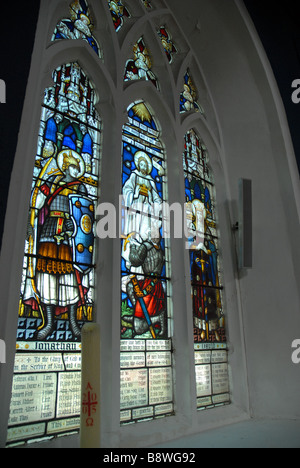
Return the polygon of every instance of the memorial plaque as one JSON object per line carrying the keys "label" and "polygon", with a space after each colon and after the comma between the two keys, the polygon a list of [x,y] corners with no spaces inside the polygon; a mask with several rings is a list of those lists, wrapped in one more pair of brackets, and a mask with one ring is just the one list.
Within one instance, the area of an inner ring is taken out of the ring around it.
{"label": "memorial plaque", "polygon": [[63,360],[61,354],[46,354],[20,353],[15,355],[15,363],[14,372],[16,373],[43,372],[64,371],[64,366]]}
{"label": "memorial plaque", "polygon": [[228,394],[219,394],[221,395],[217,395],[213,396],[213,403],[216,404],[220,404],[229,403],[230,401],[230,395]]}
{"label": "memorial plaque", "polygon": [[46,425],[45,423],[36,423],[38,424],[29,425],[22,427],[9,428],[7,434],[7,442],[15,442],[19,441],[23,439],[28,439],[41,436],[45,433],[45,429]]}
{"label": "memorial plaque", "polygon": [[142,408],[134,409],[132,412],[132,418],[134,419],[149,418],[153,417],[154,412],[153,407],[146,407]]}
{"label": "memorial plaque", "polygon": [[202,365],[200,366],[196,366],[195,371],[196,369],[196,377],[197,393],[197,397],[199,397],[211,395],[212,391],[211,380],[211,366],[209,365]]}
{"label": "memorial plaque", "polygon": [[227,363],[228,359],[228,354],[226,350],[218,350],[212,352],[212,363]]}
{"label": "memorial plaque", "polygon": [[125,422],[131,419],[131,410],[124,410],[126,411],[121,411],[120,414],[120,420],[121,422]]}
{"label": "memorial plaque", "polygon": [[134,408],[142,406],[146,406],[148,403],[148,376],[147,369],[136,369],[132,370],[121,370],[121,409]]}
{"label": "memorial plaque", "polygon": [[226,364],[216,364],[212,365],[212,374],[213,390],[213,394],[229,393],[229,384],[228,369],[228,365]]}
{"label": "memorial plaque", "polygon": [[137,353],[131,352],[133,353],[121,353],[120,359],[120,363],[121,369],[136,368],[145,367],[145,353]]}
{"label": "memorial plaque", "polygon": [[149,405],[171,402],[173,398],[172,389],[172,368],[155,368],[153,369],[149,369]]}
{"label": "memorial plaque", "polygon": [[156,367],[171,366],[171,353],[169,352],[149,352],[151,353],[147,353],[147,366],[150,367]]}
{"label": "memorial plaque", "polygon": [[211,362],[211,352],[209,351],[203,351],[199,352],[195,352],[195,365],[208,364],[212,363]]}
{"label": "memorial plaque", "polygon": [[121,352],[132,351],[144,351],[145,349],[145,341],[143,340],[125,340],[121,341]]}
{"label": "memorial plaque", "polygon": [[57,384],[57,378],[56,374],[52,373],[45,374],[41,373],[35,374],[14,375],[13,383],[9,426],[20,424],[25,424],[33,422],[37,422],[51,419],[55,417],[55,407]]}
{"label": "memorial plaque", "polygon": [[212,400],[211,396],[209,396],[205,397],[197,398],[197,407],[200,408],[205,409],[207,407],[212,405]]}
{"label": "memorial plaque", "polygon": [[171,340],[159,340],[155,341],[147,341],[147,351],[171,351],[172,345]]}
{"label": "memorial plaque", "polygon": [[64,353],[63,358],[66,368],[66,370],[70,371],[71,370],[81,370],[81,354],[65,354]]}
{"label": "memorial plaque", "polygon": [[76,417],[78,418],[65,419],[53,421],[49,421],[47,429],[47,434],[53,434],[72,431],[74,430],[78,430],[80,426],[80,417]]}
{"label": "memorial plaque", "polygon": [[65,372],[59,374],[58,392],[57,413],[57,418],[63,417],[79,415],[80,414],[81,400],[81,372]]}
{"label": "memorial plaque", "polygon": [[159,415],[168,414],[172,413],[174,409],[173,407],[173,403],[169,403],[167,404],[159,405],[155,406],[155,415]]}

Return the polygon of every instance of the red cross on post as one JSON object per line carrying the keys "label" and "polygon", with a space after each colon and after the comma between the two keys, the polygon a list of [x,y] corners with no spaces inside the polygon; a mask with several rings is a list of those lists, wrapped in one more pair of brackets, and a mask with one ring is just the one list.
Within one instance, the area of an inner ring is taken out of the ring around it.
{"label": "red cross on post", "polygon": [[86,323],[82,329],[81,343],[82,345],[82,370],[81,375],[82,379],[81,392],[80,444],[81,448],[101,448],[101,416],[100,367],[100,328],[98,324],[92,323]]}
{"label": "red cross on post", "polygon": [[83,415],[87,415],[86,424],[87,427],[91,427],[94,426],[94,421],[92,417],[95,414],[97,410],[98,401],[97,394],[94,392],[92,387],[90,383],[89,382],[83,395],[82,407],[82,411]]}

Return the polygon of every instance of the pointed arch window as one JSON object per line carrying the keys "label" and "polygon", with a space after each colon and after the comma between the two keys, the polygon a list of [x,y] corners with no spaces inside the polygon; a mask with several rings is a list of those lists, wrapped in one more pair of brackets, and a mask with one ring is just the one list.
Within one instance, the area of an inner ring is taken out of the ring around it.
{"label": "pointed arch window", "polygon": [[183,163],[185,182],[185,191],[187,207],[186,215],[189,237],[189,252],[193,314],[195,365],[197,392],[197,408],[203,409],[230,402],[228,368],[228,357],[223,294],[219,248],[219,240],[217,226],[217,218],[213,177],[209,164],[208,149],[193,128],[185,136]]}
{"label": "pointed arch window", "polygon": [[121,336],[121,421],[126,423],[149,418],[154,418],[173,413],[172,345],[171,335],[172,321],[172,310],[170,296],[170,258],[169,247],[163,235],[164,224],[162,204],[167,201],[167,172],[164,148],[161,141],[159,128],[148,105],[142,101],[137,101],[128,108],[128,123],[123,127],[122,184],[122,259],[121,263],[122,279]]}
{"label": "pointed arch window", "polygon": [[42,108],[37,153],[32,182],[32,189],[24,256],[17,336],[17,345],[8,434],[8,443],[15,443],[38,437],[51,437],[76,430],[79,426],[81,391],[81,327],[86,322],[92,321],[94,316],[95,290],[95,242],[94,235],[95,211],[98,199],[101,131],[101,121],[95,106],[97,99],[92,83],[77,63],[70,63],[57,68],[53,74],[54,86],[45,90]]}

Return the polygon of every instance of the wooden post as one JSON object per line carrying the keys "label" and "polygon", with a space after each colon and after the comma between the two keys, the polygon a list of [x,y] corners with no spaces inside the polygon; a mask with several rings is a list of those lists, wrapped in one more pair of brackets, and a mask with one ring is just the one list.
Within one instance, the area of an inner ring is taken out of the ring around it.
{"label": "wooden post", "polygon": [[82,386],[81,393],[82,397],[81,406],[80,437],[80,448],[101,448],[100,415],[100,327],[98,324],[90,323],[83,326],[82,333]]}

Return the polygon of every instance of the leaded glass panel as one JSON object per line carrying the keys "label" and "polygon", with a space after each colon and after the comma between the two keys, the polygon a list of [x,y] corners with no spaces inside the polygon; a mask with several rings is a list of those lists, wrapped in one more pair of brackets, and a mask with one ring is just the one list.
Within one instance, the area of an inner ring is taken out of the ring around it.
{"label": "leaded glass panel", "polygon": [[226,404],[230,402],[229,388],[227,343],[225,323],[224,302],[221,275],[219,246],[213,177],[210,169],[207,149],[194,130],[190,130],[185,136],[185,147],[183,157],[183,163],[185,179],[186,211],[186,216],[189,238],[189,252],[192,302],[193,306],[194,342],[197,393],[197,405],[199,409],[203,409],[221,404]]}
{"label": "leaded glass panel", "polygon": [[85,41],[90,45],[97,55],[101,57],[101,53],[99,45],[93,34],[94,27],[92,15],[90,9],[86,0],[75,0],[70,3],[69,9],[70,13],[70,19],[62,19],[57,25],[52,38],[52,41],[67,39],[75,40],[81,39]]}
{"label": "leaded glass panel", "polygon": [[204,114],[204,111],[200,104],[197,102],[198,96],[197,90],[192,78],[189,70],[185,73],[184,80],[183,91],[180,96],[180,113],[188,112],[192,110]]}
{"label": "leaded glass panel", "polygon": [[81,378],[81,329],[84,323],[93,321],[95,298],[95,213],[98,199],[99,179],[101,122],[95,106],[96,98],[93,86],[78,64],[72,63],[59,67],[53,74],[54,86],[45,90],[32,185],[21,289],[14,375],[7,443],[24,442],[30,439],[49,437],[79,429]]}
{"label": "leaded glass panel", "polygon": [[172,319],[172,312],[170,296],[170,258],[168,240],[163,238],[163,227],[162,204],[167,201],[167,172],[164,149],[160,139],[160,132],[154,119],[146,104],[141,101],[133,104],[128,110],[128,121],[123,128],[122,181],[122,247],[121,270],[122,280],[121,289],[122,293],[121,314],[121,422],[128,423],[147,418],[152,418],[173,413],[172,343],[171,337]]}
{"label": "leaded glass panel", "polygon": [[174,44],[171,36],[169,32],[166,28],[165,26],[161,26],[158,31],[158,34],[161,40],[162,44],[163,47],[167,57],[170,64],[173,62],[173,56],[177,53],[177,49]]}
{"label": "leaded glass panel", "polygon": [[133,50],[134,54],[134,59],[128,60],[126,64],[124,77],[124,81],[141,80],[151,81],[158,90],[159,88],[159,84],[157,79],[155,75],[152,70],[152,60],[148,49],[145,44],[143,37],[141,37],[134,46]]}
{"label": "leaded glass panel", "polygon": [[108,0],[108,4],[111,14],[113,22],[116,32],[117,32],[122,28],[125,19],[131,16],[129,11],[127,7],[125,6],[121,0]]}

